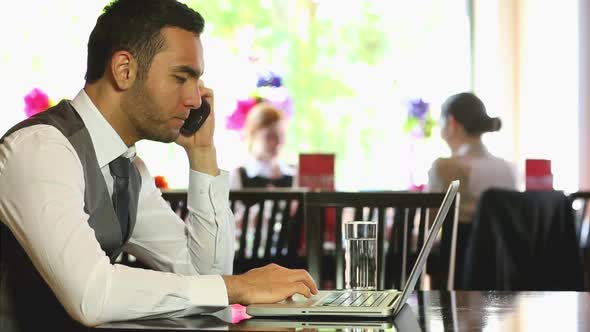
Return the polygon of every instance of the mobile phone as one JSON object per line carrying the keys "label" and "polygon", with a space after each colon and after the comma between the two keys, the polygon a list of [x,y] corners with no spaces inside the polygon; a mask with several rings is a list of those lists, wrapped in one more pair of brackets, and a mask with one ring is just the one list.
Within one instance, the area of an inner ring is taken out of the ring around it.
{"label": "mobile phone", "polygon": [[195,109],[191,109],[188,117],[185,121],[184,125],[180,128],[180,133],[185,136],[190,136],[194,134],[203,124],[209,115],[211,110],[209,103],[204,99],[203,99],[200,107]]}

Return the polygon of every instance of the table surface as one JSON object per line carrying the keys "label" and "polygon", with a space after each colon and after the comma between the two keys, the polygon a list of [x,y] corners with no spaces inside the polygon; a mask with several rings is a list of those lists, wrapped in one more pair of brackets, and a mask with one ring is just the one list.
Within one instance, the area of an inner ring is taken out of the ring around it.
{"label": "table surface", "polygon": [[149,320],[110,323],[97,327],[94,331],[158,331],[203,330],[256,331],[294,331],[298,330],[371,331],[385,330],[416,331],[590,331],[590,293],[584,292],[512,292],[490,291],[417,291],[411,295],[404,310],[395,319],[374,321],[330,321],[325,318],[307,319],[279,319],[245,318],[240,309],[234,306],[211,315],[194,316],[175,319]]}

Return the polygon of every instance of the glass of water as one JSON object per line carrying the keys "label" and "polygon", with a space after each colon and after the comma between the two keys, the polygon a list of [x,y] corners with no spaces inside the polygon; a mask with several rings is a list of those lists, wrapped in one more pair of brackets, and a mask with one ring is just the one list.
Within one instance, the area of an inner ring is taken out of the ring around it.
{"label": "glass of water", "polygon": [[377,221],[348,221],[343,223],[343,231],[345,250],[345,288],[351,290],[376,290],[377,286]]}

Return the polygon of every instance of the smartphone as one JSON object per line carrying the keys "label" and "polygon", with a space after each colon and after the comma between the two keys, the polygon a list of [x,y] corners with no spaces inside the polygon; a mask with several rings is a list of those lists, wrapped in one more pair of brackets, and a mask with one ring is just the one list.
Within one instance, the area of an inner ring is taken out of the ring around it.
{"label": "smartphone", "polygon": [[203,99],[200,107],[195,109],[191,109],[188,117],[185,121],[184,125],[180,128],[180,133],[185,136],[190,136],[194,134],[203,124],[209,115],[211,110],[209,103],[204,99]]}

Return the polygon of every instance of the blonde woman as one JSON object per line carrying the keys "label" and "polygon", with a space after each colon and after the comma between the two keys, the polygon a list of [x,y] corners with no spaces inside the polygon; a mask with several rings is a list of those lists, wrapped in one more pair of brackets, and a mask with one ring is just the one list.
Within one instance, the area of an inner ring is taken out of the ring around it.
{"label": "blonde woman", "polygon": [[253,107],[248,113],[243,130],[245,140],[248,150],[248,156],[244,163],[230,173],[230,189],[255,188],[293,187],[295,183],[296,167],[280,161],[281,151],[285,141],[286,127],[286,120],[283,112],[271,103],[267,102],[261,102]]}

